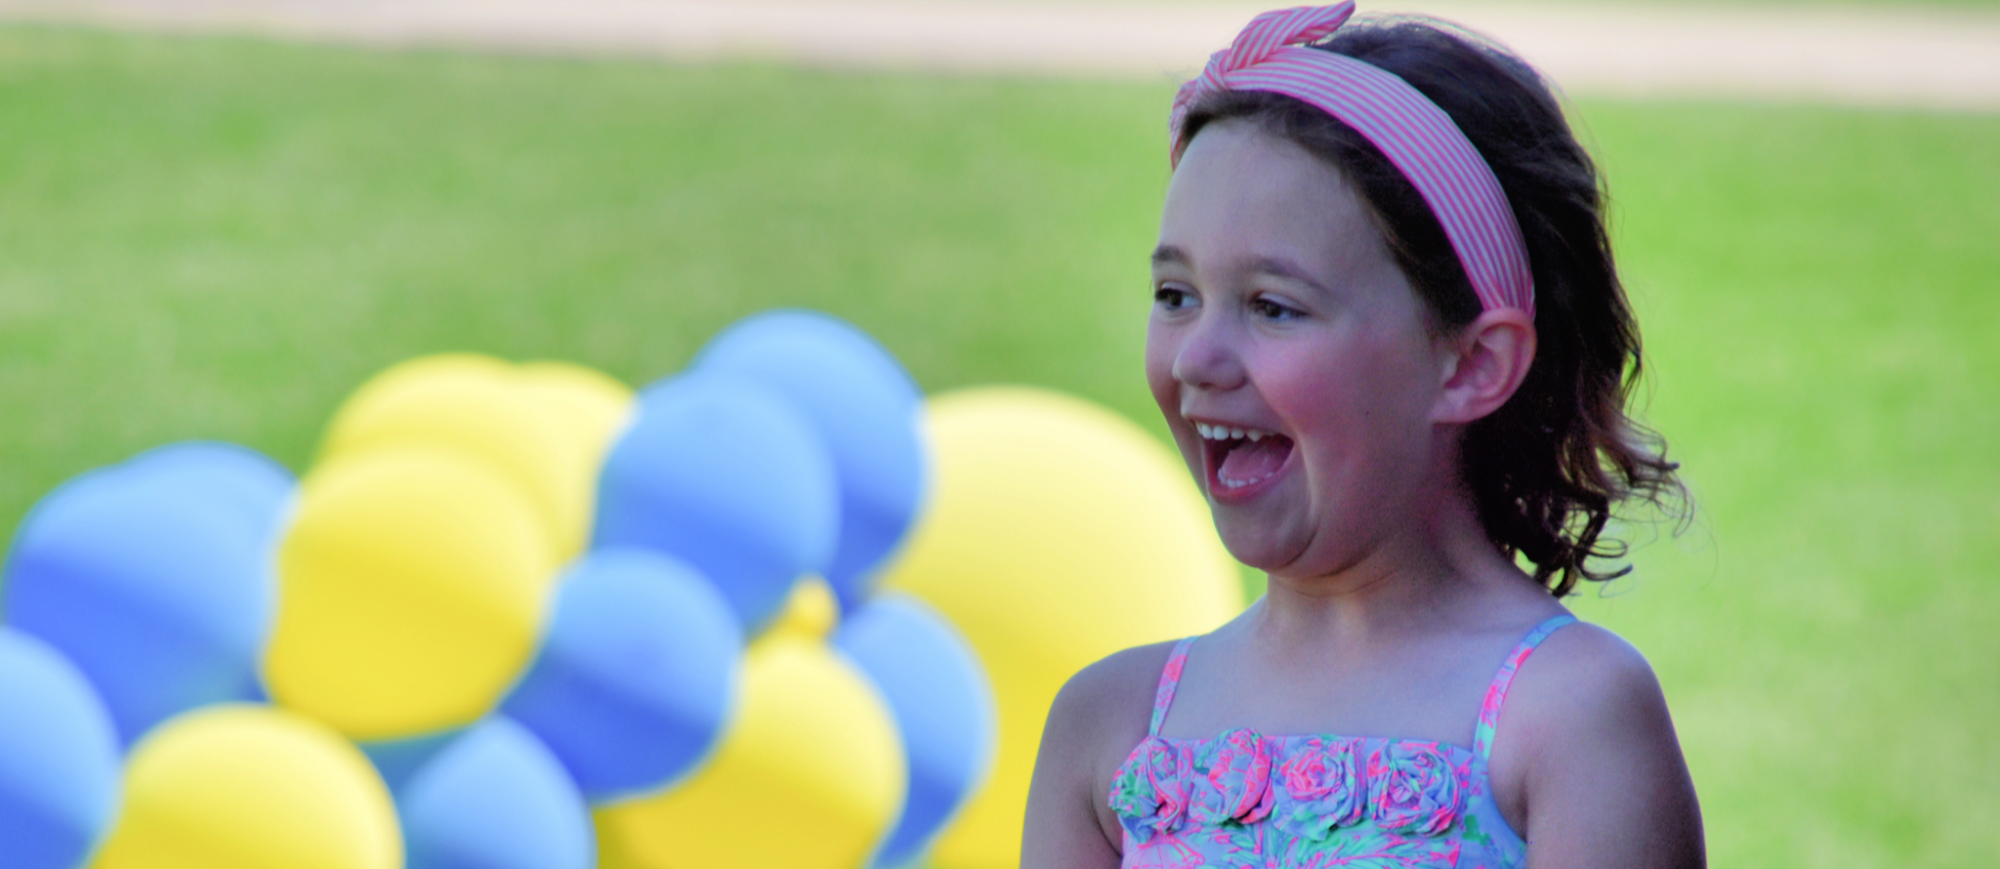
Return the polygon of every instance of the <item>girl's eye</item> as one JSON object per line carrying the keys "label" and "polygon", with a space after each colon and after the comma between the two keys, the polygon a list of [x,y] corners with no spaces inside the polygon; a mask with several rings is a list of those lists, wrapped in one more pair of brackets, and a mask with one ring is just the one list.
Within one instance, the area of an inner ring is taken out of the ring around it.
{"label": "girl's eye", "polygon": [[1256,314],[1267,319],[1280,321],[1291,320],[1304,316],[1304,312],[1283,303],[1267,298],[1259,297],[1250,302],[1251,310]]}
{"label": "girl's eye", "polygon": [[1155,299],[1156,305],[1168,310],[1180,310],[1192,307],[1195,303],[1194,297],[1186,290],[1171,286],[1158,286],[1155,291]]}

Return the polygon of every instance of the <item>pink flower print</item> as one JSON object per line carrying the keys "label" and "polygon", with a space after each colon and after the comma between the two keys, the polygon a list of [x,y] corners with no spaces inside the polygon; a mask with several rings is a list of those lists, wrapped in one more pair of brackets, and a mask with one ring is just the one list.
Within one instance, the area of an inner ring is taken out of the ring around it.
{"label": "pink flower print", "polygon": [[1185,869],[1204,865],[1204,859],[1200,850],[1181,836],[1169,831],[1163,831],[1146,841],[1128,841],[1122,865],[1128,869]]}
{"label": "pink flower print", "polygon": [[1254,824],[1264,819],[1272,810],[1274,799],[1271,786],[1272,759],[1270,744],[1253,730],[1240,728],[1225,733],[1208,743],[1194,762],[1196,772],[1206,774],[1196,780],[1199,791],[1190,810],[1197,822],[1217,825],[1227,822]]}
{"label": "pink flower print", "polygon": [[1157,730],[1162,712],[1169,704],[1174,690],[1181,678],[1185,664],[1185,655],[1173,655],[1163,669],[1163,673],[1156,691],[1154,705],[1155,709],[1153,727]]}
{"label": "pink flower print", "polygon": [[1176,746],[1157,736],[1148,736],[1135,750],[1115,775],[1110,795],[1110,804],[1133,843],[1145,843],[1157,833],[1173,831],[1181,825],[1187,815],[1191,764],[1187,749]]}
{"label": "pink flower print", "polygon": [[1313,738],[1302,743],[1294,754],[1279,767],[1278,776],[1280,784],[1272,789],[1280,792],[1272,824],[1288,834],[1312,841],[1322,840],[1335,829],[1356,823],[1361,819],[1368,794],[1354,740]]}
{"label": "pink flower print", "polygon": [[1433,743],[1390,743],[1375,752],[1368,761],[1371,813],[1377,826],[1388,832],[1435,836],[1448,830],[1456,823],[1462,809],[1463,793],[1459,773]]}

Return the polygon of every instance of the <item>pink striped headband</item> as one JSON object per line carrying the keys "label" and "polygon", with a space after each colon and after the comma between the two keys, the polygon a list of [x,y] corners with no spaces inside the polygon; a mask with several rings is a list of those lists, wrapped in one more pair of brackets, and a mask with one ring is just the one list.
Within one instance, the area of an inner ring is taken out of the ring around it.
{"label": "pink striped headband", "polygon": [[1303,47],[1334,33],[1355,11],[1353,0],[1334,5],[1270,11],[1255,17],[1225,50],[1213,54],[1202,74],[1181,87],[1170,118],[1174,164],[1178,164],[1180,135],[1190,104],[1206,94],[1230,90],[1272,92],[1302,100],[1347,124],[1373,143],[1413,184],[1439,220],[1485,310],[1515,309],[1534,314],[1533,280],[1521,231],[1505,194],[1493,172],[1449,115],[1401,78],[1365,62],[1332,52]]}

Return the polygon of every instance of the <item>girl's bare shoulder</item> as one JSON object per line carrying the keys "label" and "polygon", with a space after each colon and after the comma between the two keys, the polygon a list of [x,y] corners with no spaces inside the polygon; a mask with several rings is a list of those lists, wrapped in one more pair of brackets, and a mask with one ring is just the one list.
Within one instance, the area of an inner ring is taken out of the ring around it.
{"label": "girl's bare shoulder", "polygon": [[1549,635],[1522,666],[1511,685],[1504,712],[1524,735],[1580,736],[1585,729],[1633,724],[1636,718],[1664,717],[1666,709],[1660,685],[1649,662],[1636,647],[1609,629],[1581,621]]}
{"label": "girl's bare shoulder", "polygon": [[1023,866],[1115,866],[1118,862],[1119,826],[1108,805],[1109,784],[1125,755],[1147,735],[1154,690],[1174,644],[1170,642],[1131,648],[1111,655],[1084,668],[1069,679],[1052,702],[1040,745],[1027,810],[1027,828],[1024,840]]}
{"label": "girl's bare shoulder", "polygon": [[1084,737],[1088,744],[1110,747],[1122,744],[1128,749],[1146,735],[1159,678],[1175,643],[1164,642],[1120,650],[1082,669],[1064,684],[1051,706],[1045,742],[1051,737]]}
{"label": "girl's bare shoulder", "polygon": [[1618,635],[1594,624],[1580,623],[1552,634],[1520,668],[1503,705],[1493,746],[1491,772],[1502,811],[1545,855],[1560,855],[1550,864],[1610,866],[1694,866],[1702,864],[1699,810],[1660,682],[1641,651]]}

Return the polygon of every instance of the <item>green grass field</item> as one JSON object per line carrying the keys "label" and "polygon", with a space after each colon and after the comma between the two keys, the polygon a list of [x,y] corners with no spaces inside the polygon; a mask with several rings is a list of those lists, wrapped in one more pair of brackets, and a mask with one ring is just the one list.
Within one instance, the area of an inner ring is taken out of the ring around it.
{"label": "green grass field", "polygon": [[[824,308],[878,335],[931,391],[1000,380],[1052,386],[1100,401],[1159,431],[1140,373],[1147,253],[1164,181],[1164,109],[1173,83],[1149,86],[408,54],[14,27],[0,41],[0,532],[61,479],[177,438],[220,438],[252,445],[299,469],[338,400],[370,373],[412,355],[458,349],[587,363],[639,384],[675,371],[708,335],[739,316],[780,304]],[[1642,526],[1637,574],[1577,606],[1634,639],[1661,672],[1702,795],[1715,866],[1982,867],[2000,843],[2000,443],[2000,160],[2000,118],[1770,105],[1584,102],[1577,111],[1611,178],[1622,259],[1645,326],[1652,368],[1646,416],[1667,433],[1696,493],[1700,517],[1686,536]]]}

